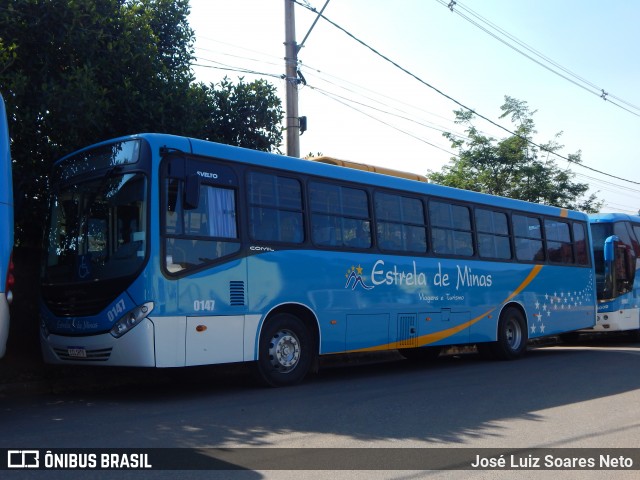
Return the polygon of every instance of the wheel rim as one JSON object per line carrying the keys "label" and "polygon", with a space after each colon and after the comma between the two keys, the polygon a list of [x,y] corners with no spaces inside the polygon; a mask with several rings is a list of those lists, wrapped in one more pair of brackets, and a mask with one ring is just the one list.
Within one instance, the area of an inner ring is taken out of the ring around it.
{"label": "wheel rim", "polygon": [[509,319],[506,325],[505,334],[506,341],[509,348],[513,350],[517,350],[520,346],[522,342],[522,332],[519,323],[514,319]]}
{"label": "wheel rim", "polygon": [[269,357],[271,365],[278,371],[282,373],[287,373],[293,370],[299,362],[301,354],[300,342],[295,333],[289,330],[279,330],[272,338],[269,347]]}

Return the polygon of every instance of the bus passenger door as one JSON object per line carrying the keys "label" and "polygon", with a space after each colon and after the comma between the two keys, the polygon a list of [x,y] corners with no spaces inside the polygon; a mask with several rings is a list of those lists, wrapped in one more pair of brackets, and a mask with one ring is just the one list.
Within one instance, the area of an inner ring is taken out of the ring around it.
{"label": "bus passenger door", "polygon": [[604,298],[614,298],[632,290],[636,271],[636,257],[632,248],[620,241],[619,237],[615,236],[611,236],[606,239],[604,247],[605,277]]}
{"label": "bus passenger door", "polygon": [[245,300],[247,276],[246,261],[239,256],[241,245],[238,222],[238,179],[234,170],[227,165],[211,160],[187,158],[180,156],[171,156],[164,161],[162,169],[165,192],[163,198],[165,214],[163,218],[165,271],[168,276],[174,276],[177,283],[178,309],[186,318],[184,344],[186,365],[200,365],[235,362],[244,360],[244,342]]}

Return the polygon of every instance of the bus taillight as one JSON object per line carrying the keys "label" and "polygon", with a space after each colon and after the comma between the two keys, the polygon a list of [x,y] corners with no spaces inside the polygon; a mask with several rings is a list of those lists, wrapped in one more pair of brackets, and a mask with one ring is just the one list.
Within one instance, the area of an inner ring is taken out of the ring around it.
{"label": "bus taillight", "polygon": [[12,290],[15,284],[14,268],[14,264],[11,256],[9,261],[6,279],[6,284],[5,288],[6,296],[8,303],[11,304],[13,298],[13,294]]}

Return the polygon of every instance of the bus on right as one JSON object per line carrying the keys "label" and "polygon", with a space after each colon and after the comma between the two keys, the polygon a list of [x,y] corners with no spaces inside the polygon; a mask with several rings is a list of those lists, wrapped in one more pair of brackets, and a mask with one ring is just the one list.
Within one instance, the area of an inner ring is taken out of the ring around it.
{"label": "bus on right", "polygon": [[630,332],[640,339],[640,269],[637,264],[640,257],[640,217],[621,213],[603,213],[589,215],[596,275],[597,297],[597,318],[595,326],[587,331],[592,332]]}

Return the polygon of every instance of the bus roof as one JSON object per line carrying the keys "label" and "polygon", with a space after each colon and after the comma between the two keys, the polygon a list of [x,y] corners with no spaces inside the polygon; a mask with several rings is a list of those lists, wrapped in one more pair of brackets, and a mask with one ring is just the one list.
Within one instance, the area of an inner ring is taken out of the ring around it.
{"label": "bus roof", "polygon": [[[416,180],[419,175],[411,174],[393,175],[389,172],[404,173],[396,170],[376,168],[374,171],[355,167],[351,165],[364,165],[345,161],[313,161],[212,142],[205,140],[158,133],[141,133],[122,137],[116,138],[93,145],[67,155],[69,156],[94,147],[128,139],[142,138],[148,141],[153,149],[165,148],[194,155],[221,158],[267,168],[273,168],[310,175],[343,180],[347,182],[360,183],[376,187],[400,190],[407,192],[487,205],[499,208],[519,210],[548,216],[565,216],[586,221],[588,215],[576,211],[466,190],[459,189]],[[346,164],[351,164],[349,168],[344,168]],[[64,157],[55,163],[64,161]],[[386,170],[384,175],[380,170]]]}
{"label": "bus roof", "polygon": [[427,177],[422,175],[372,165],[337,159],[332,157],[324,156],[319,157],[312,157],[307,159],[310,160],[359,170],[373,172],[391,176],[424,182],[428,182]]}
{"label": "bus roof", "polygon": [[596,214],[590,214],[589,219],[591,223],[612,223],[618,221],[628,221],[638,223],[640,223],[640,216],[633,215],[622,213],[600,213]]}

